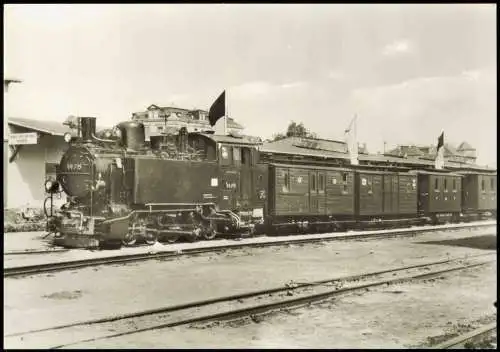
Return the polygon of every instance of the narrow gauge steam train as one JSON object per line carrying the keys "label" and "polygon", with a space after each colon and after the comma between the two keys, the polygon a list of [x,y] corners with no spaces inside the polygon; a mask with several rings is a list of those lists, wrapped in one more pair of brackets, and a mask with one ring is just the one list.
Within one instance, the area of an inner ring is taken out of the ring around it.
{"label": "narrow gauge steam train", "polygon": [[[187,132],[183,127],[177,135],[151,136],[149,146],[145,140],[144,124],[133,121],[121,122],[106,139],[96,136],[96,117],[79,117],[78,122],[78,136],[64,135],[70,145],[57,168],[57,180],[46,180],[45,188],[49,195],[44,203],[48,231],[55,234],[57,242],[67,247],[85,247],[133,245],[138,239],[152,245],[158,240],[173,243],[181,237],[191,240],[215,238],[218,234],[319,232],[353,228],[400,226],[425,222],[458,221],[485,215],[496,216],[496,172],[476,171],[423,170],[391,165],[366,166],[304,160],[300,162],[282,162],[267,152],[265,161],[260,150],[260,140],[246,137]],[[68,202],[59,209],[52,207],[52,196],[62,189],[68,196]]]}

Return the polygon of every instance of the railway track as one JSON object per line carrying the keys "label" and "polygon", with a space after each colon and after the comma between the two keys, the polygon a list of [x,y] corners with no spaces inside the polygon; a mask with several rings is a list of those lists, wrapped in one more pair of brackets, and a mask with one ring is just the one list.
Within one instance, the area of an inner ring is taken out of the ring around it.
{"label": "railway track", "polygon": [[485,257],[495,257],[494,253],[446,259],[423,264],[407,266],[356,275],[330,278],[318,281],[301,283],[289,283],[280,287],[194,302],[108,317],[101,319],[84,321],[42,329],[4,335],[4,346],[15,345],[22,347],[51,348],[60,348],[154,330],[179,326],[202,324],[234,320],[250,317],[256,320],[256,316],[282,309],[296,308],[358,291],[365,291],[381,286],[433,278],[456,271],[474,268],[495,262],[496,261]]}
{"label": "railway track", "polygon": [[226,245],[209,246],[198,248],[191,248],[180,250],[167,250],[163,251],[95,258],[58,262],[52,262],[48,263],[24,266],[8,267],[4,268],[4,278],[43,274],[58,271],[77,269],[102,265],[123,264],[132,262],[173,258],[183,256],[192,256],[200,254],[210,253],[245,248],[255,248],[276,246],[308,244],[322,242],[358,240],[412,236],[426,233],[439,231],[468,229],[486,227],[490,227],[494,224],[464,224],[460,226],[426,228],[428,227],[399,229],[397,230],[373,231],[361,234],[357,233],[352,234],[311,237],[295,239],[277,238],[268,241],[247,243],[234,243]]}
{"label": "railway track", "polygon": [[27,255],[44,254],[61,253],[68,252],[71,250],[67,249],[55,249],[51,250],[19,250],[15,251],[13,250],[6,252],[4,252],[4,256],[7,255]]}
{"label": "railway track", "polygon": [[492,333],[496,332],[497,325],[496,323],[492,323],[487,325],[466,333],[459,336],[451,339],[433,347],[433,349],[447,349],[468,348],[468,343],[486,338]]}

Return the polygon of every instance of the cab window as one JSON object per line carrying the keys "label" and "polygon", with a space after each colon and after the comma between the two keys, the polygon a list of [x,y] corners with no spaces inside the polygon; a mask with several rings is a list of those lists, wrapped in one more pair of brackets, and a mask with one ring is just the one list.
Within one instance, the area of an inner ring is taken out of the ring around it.
{"label": "cab window", "polygon": [[232,148],[233,152],[233,157],[234,165],[237,166],[241,165],[241,149],[238,147],[234,147]]}
{"label": "cab window", "polygon": [[232,161],[232,152],[231,147],[226,146],[222,146],[220,149],[220,156],[221,164],[224,165],[230,165]]}
{"label": "cab window", "polygon": [[241,157],[242,155],[241,161],[242,165],[246,166],[250,166],[251,164],[251,149],[249,148],[242,148],[242,152]]}

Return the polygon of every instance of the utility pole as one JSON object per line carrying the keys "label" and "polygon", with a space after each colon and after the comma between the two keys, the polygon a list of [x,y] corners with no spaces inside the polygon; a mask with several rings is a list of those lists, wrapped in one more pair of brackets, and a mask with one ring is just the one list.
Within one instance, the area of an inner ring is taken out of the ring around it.
{"label": "utility pole", "polygon": [[[9,143],[8,120],[8,116],[6,116],[5,109],[6,104],[4,107],[4,114],[3,118],[4,124],[4,148],[3,165],[3,169],[4,169],[3,173],[4,185],[3,183],[4,191],[4,196],[3,198],[4,210],[7,206],[8,195],[7,180],[8,172],[7,172],[9,153]],[[4,79],[4,103],[6,100],[6,95],[9,89],[9,85],[12,83],[22,83],[22,81],[17,79]]]}

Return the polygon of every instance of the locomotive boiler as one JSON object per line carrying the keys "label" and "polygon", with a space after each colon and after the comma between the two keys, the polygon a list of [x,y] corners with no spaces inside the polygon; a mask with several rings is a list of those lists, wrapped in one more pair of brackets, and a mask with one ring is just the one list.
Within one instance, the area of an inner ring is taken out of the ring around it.
{"label": "locomotive boiler", "polygon": [[[207,133],[188,133],[184,127],[175,135],[151,136],[148,144],[145,140],[145,129],[142,123],[131,121],[120,123],[104,138],[96,136],[96,117],[79,117],[78,122],[78,134],[75,138],[70,135],[64,137],[70,145],[62,158],[57,171],[57,179],[47,181],[45,188],[50,194],[45,203],[48,230],[56,234],[58,242],[68,247],[83,247],[132,245],[138,240],[151,244],[159,240],[173,243],[182,236],[192,241],[199,238],[212,239],[218,233],[230,233],[253,232],[256,225],[263,223],[265,199],[267,190],[265,168],[258,164],[258,140],[235,136],[217,136]],[[68,196],[68,202],[59,209],[51,207],[51,196],[60,186]]]}

